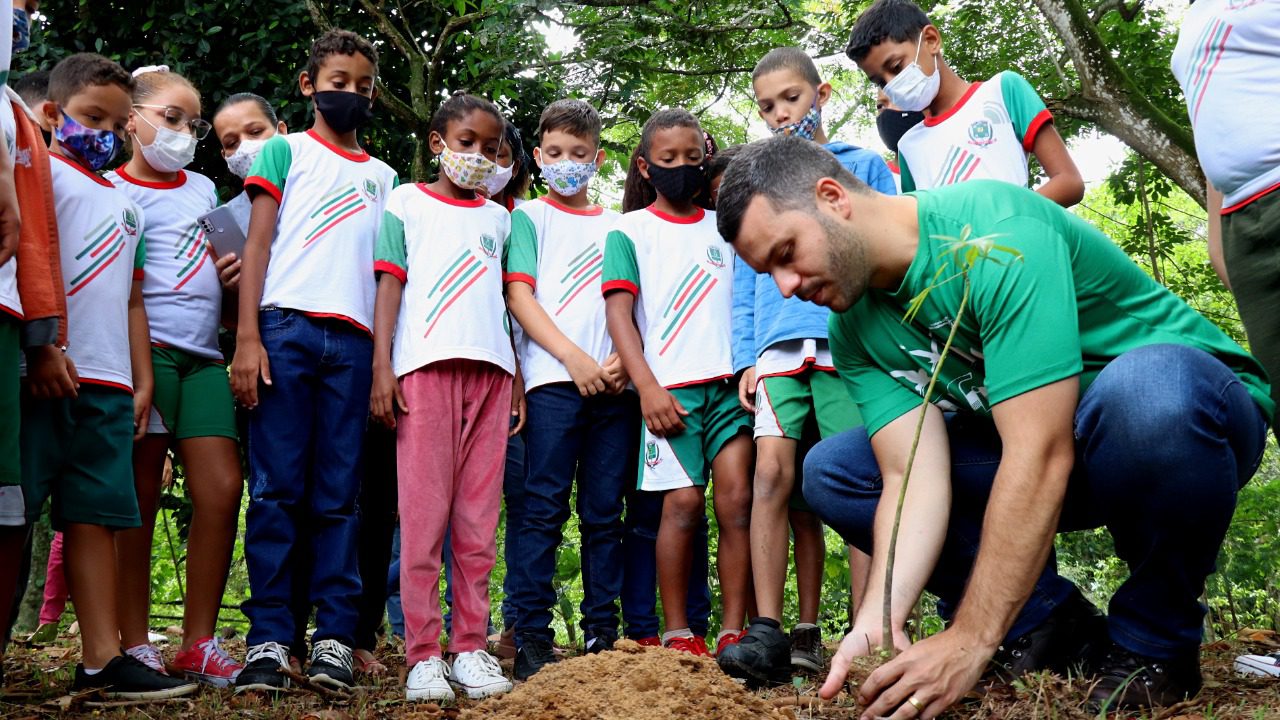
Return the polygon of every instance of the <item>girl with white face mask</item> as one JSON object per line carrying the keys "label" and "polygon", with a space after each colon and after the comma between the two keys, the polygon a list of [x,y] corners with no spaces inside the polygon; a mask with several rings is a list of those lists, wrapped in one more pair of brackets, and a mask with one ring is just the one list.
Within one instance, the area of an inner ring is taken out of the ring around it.
{"label": "girl with white face mask", "polygon": [[119,580],[117,599],[122,645],[129,654],[161,673],[167,669],[158,649],[149,643],[148,628],[152,537],[165,460],[172,449],[184,470],[185,489],[193,502],[183,643],[169,670],[221,688],[233,680],[240,667],[219,645],[213,633],[231,559],[242,483],[233,403],[224,361],[217,340],[223,292],[216,263],[197,219],[217,205],[216,187],[206,176],[183,170],[212,126],[202,118],[199,91],[185,78],[161,66],[136,70],[132,109],[126,129],[133,154],[125,165],[105,176],[143,209],[143,247],[143,300],[150,327],[154,373],[154,400],[146,433],[134,443],[134,475],[142,526],[116,534]]}
{"label": "girl with white face mask", "polygon": [[[241,180],[245,179],[255,159],[268,139],[276,135],[289,132],[286,124],[278,119],[274,110],[266,99],[253,93],[243,92],[232,95],[220,105],[213,117],[213,128],[229,171]],[[247,195],[242,192],[226,203],[232,211],[241,230],[247,236],[251,204]],[[235,262],[237,272],[239,263]]]}

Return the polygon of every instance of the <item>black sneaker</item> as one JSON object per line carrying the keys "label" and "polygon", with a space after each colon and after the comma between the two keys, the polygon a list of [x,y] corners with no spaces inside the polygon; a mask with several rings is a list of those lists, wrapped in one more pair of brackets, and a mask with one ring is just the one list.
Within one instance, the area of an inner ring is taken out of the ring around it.
{"label": "black sneaker", "polygon": [[523,681],[534,675],[546,665],[559,660],[550,641],[543,637],[535,635],[522,635],[516,655],[513,674],[516,679]]}
{"label": "black sneaker", "polygon": [[1089,706],[1092,712],[1100,714],[1122,710],[1168,706],[1189,699],[1198,693],[1202,685],[1198,650],[1172,660],[1161,660],[1139,655],[1111,642],[1104,652],[1098,653],[1091,669],[1097,680],[1089,696]]}
{"label": "black sneaker", "polygon": [[1077,589],[1073,589],[1072,594],[1038,627],[1011,641],[1000,646],[991,661],[991,667],[996,677],[1007,683],[1027,673],[1048,670],[1062,675],[1073,674],[1078,675],[1093,651],[1107,641],[1106,617]]}
{"label": "black sneaker", "polygon": [[790,634],[791,665],[797,672],[820,673],[824,670],[824,652],[820,628],[815,625],[810,625],[803,627],[795,627]]}
{"label": "black sneaker", "polygon": [[174,678],[154,670],[131,656],[121,655],[112,659],[99,672],[92,675],[87,674],[82,663],[76,666],[71,692],[102,689],[104,697],[123,700],[160,700],[185,696],[198,690],[198,684],[184,679]]}
{"label": "black sneaker", "polygon": [[314,683],[338,690],[349,690],[354,684],[352,649],[335,639],[327,639],[314,642],[307,674]]}
{"label": "black sneaker", "polygon": [[585,648],[586,654],[595,654],[613,649],[617,639],[616,634],[601,630],[597,632],[586,641]]}
{"label": "black sneaker", "polygon": [[283,645],[273,642],[250,646],[246,655],[246,663],[235,679],[234,693],[251,692],[260,692],[277,693],[291,688],[291,681],[284,671],[289,665],[289,652]]}
{"label": "black sneaker", "polygon": [[721,669],[729,676],[745,680],[749,687],[757,687],[767,684],[785,684],[791,680],[791,647],[788,637],[781,631],[779,622],[770,618],[758,617],[751,620],[746,633],[739,642],[724,648],[717,659]]}

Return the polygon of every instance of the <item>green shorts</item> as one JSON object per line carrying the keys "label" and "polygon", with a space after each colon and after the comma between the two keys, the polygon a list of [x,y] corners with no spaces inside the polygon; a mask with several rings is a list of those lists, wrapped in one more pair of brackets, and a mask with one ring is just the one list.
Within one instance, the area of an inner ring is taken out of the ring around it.
{"label": "green shorts", "polygon": [[21,439],[23,483],[28,523],[38,518],[46,498],[52,496],[52,518],[55,529],[61,529],[68,523],[79,523],[123,529],[141,526],[132,467],[133,435],[133,398],[129,393],[116,389],[82,383],[75,399],[39,399],[23,395]]}
{"label": "green shorts", "polygon": [[19,320],[0,313],[0,526],[19,526],[25,523],[25,505],[21,488],[20,438],[20,357]]}
{"label": "green shorts", "polygon": [[235,409],[226,366],[223,362],[199,357],[175,348],[152,346],[152,357],[155,385],[152,409],[147,433],[173,435],[175,439],[212,436],[237,438]]}
{"label": "green shorts", "polygon": [[848,394],[843,382],[835,372],[809,369],[793,375],[763,377],[757,381],[754,437],[780,437],[800,441],[806,424],[812,416],[822,439],[863,424],[857,407]]}
{"label": "green shorts", "polygon": [[646,426],[642,426],[641,463],[639,468],[638,489],[646,491],[663,491],[694,486],[705,486],[709,478],[713,459],[727,443],[739,434],[750,433],[750,416],[740,407],[734,383],[728,380],[719,380],[676,388],[669,390],[689,414],[683,418],[686,428],[678,434],[666,437],[652,435]]}
{"label": "green shorts", "polygon": [[[1250,352],[1264,367],[1271,380],[1271,397],[1280,404],[1280,322],[1276,322],[1276,308],[1280,306],[1280,188],[1256,199],[1239,209],[1222,216],[1222,239],[1224,258],[1231,286],[1248,339]],[[1280,437],[1280,412],[1276,412],[1278,421],[1272,424]]]}

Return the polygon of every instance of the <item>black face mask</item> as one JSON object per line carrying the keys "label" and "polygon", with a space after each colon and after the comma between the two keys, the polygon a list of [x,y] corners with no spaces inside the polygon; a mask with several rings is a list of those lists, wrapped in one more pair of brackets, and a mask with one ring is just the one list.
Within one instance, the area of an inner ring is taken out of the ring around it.
{"label": "black face mask", "polygon": [[885,109],[878,114],[876,123],[878,132],[882,140],[891,152],[898,153],[898,144],[903,135],[913,127],[923,121],[924,117],[923,112],[913,112]]}
{"label": "black face mask", "polygon": [[648,165],[649,180],[657,192],[671,202],[678,203],[688,202],[696,196],[706,185],[704,166],[683,164],[672,167],[662,167],[654,164],[650,161]]}
{"label": "black face mask", "polygon": [[342,91],[320,91],[312,96],[317,110],[324,118],[329,127],[339,134],[344,134],[352,131],[370,121],[373,116],[371,99],[358,93]]}

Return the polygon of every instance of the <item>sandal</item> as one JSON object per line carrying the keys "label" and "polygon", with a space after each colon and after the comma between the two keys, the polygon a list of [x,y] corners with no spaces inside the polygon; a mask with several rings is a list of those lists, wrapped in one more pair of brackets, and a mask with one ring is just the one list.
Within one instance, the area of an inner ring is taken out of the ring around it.
{"label": "sandal", "polygon": [[388,672],[388,668],[376,658],[376,657],[371,651],[363,649],[356,649],[353,654],[353,659],[356,670],[368,676],[377,677],[384,675]]}

